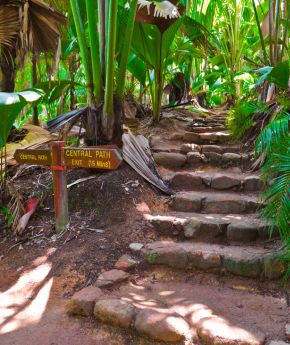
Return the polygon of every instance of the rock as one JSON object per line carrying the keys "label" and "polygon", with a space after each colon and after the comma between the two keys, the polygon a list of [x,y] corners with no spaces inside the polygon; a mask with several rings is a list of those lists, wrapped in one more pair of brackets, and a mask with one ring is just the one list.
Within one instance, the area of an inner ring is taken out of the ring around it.
{"label": "rock", "polygon": [[201,319],[198,325],[197,329],[197,333],[200,339],[203,344],[214,345],[263,345],[266,339],[265,335],[259,332],[250,332],[229,323],[229,321],[216,316]]}
{"label": "rock", "polygon": [[81,290],[74,294],[70,300],[69,299],[65,307],[66,313],[70,315],[76,315],[89,316],[93,315],[94,306],[97,300],[102,296],[102,292],[99,288],[91,286],[90,286]]}
{"label": "rock", "polygon": [[139,243],[131,243],[129,246],[130,250],[133,252],[140,252],[144,246],[143,244]]}
{"label": "rock", "polygon": [[188,256],[186,251],[182,248],[177,245],[165,245],[148,251],[146,257],[148,263],[151,264],[155,264],[166,265],[175,268],[181,269],[186,268],[186,267],[188,263]]}
{"label": "rock", "polygon": [[212,177],[211,187],[215,189],[222,189],[220,190],[226,189],[230,189],[234,187],[239,187],[241,186],[241,182],[240,179],[234,177],[221,174],[217,174]]}
{"label": "rock", "polygon": [[290,340],[290,323],[285,326],[285,331],[286,339],[289,340]]}
{"label": "rock", "polygon": [[185,155],[178,153],[159,152],[153,154],[154,159],[157,164],[170,168],[181,167],[185,165],[187,159]]}
{"label": "rock", "polygon": [[202,153],[212,152],[215,153],[222,154],[223,152],[223,148],[221,146],[215,145],[203,145],[202,148]]}
{"label": "rock", "polygon": [[272,341],[268,344],[271,345],[288,345],[290,344],[283,341]]}
{"label": "rock", "polygon": [[117,262],[116,261],[115,267],[116,269],[123,270],[128,270],[134,267],[138,264],[138,261],[131,257],[130,255],[126,254],[122,256],[121,256]]}
{"label": "rock", "polygon": [[154,216],[149,219],[150,222],[154,227],[156,231],[163,235],[178,235],[183,229],[183,225],[185,221],[184,219],[177,218],[173,216]]}
{"label": "rock", "polygon": [[223,213],[221,214],[231,213],[235,214],[248,212],[246,211],[254,212],[258,205],[258,200],[256,203],[249,199],[244,199],[239,197],[239,195],[233,195],[228,197],[224,194],[221,194],[217,196],[212,195],[206,199],[204,205],[204,211],[208,213]]}
{"label": "rock", "polygon": [[129,274],[121,270],[113,269],[113,270],[102,273],[97,279],[96,283],[97,287],[104,287],[109,286],[113,284],[121,282],[128,279],[129,278]]}
{"label": "rock", "polygon": [[241,156],[239,154],[233,153],[224,153],[222,156],[222,164],[231,165],[236,165],[240,164],[241,160]]}
{"label": "rock", "polygon": [[95,318],[105,323],[106,323],[124,328],[129,328],[133,324],[135,315],[135,307],[131,304],[127,302],[117,299],[109,299],[105,300],[101,300],[96,303],[94,310],[94,314]]}
{"label": "rock", "polygon": [[256,224],[243,221],[244,222],[235,222],[228,225],[227,230],[227,237],[229,241],[236,242],[243,242],[243,243],[247,242],[251,242],[256,240],[258,236],[258,232]]}
{"label": "rock", "polygon": [[200,139],[202,142],[209,143],[224,143],[228,142],[231,138],[232,137],[228,134],[230,133],[220,131],[220,132],[202,133],[200,135]]}
{"label": "rock", "polygon": [[280,278],[285,272],[285,263],[279,258],[279,254],[269,254],[264,257],[264,273],[266,278],[272,280]]}
{"label": "rock", "polygon": [[200,136],[199,134],[192,132],[185,132],[183,138],[184,141],[187,142],[191,142],[189,143],[194,142],[192,143],[196,142],[199,142]]}
{"label": "rock", "polygon": [[223,260],[223,266],[230,272],[237,275],[253,278],[257,278],[261,276],[262,272],[262,261],[258,258],[252,257],[254,258],[248,258],[244,257],[238,258],[224,257]]}
{"label": "rock", "polygon": [[201,197],[190,194],[184,193],[178,193],[173,196],[172,202],[172,206],[176,211],[189,212],[200,212],[201,208]]}
{"label": "rock", "polygon": [[222,161],[222,155],[218,153],[212,152],[205,152],[204,154],[206,158],[210,163],[214,163],[220,165]]}
{"label": "rock", "polygon": [[174,141],[181,140],[183,139],[183,135],[185,134],[182,133],[175,133],[171,135],[169,139],[169,140]]}
{"label": "rock", "polygon": [[203,187],[203,181],[201,176],[185,172],[186,173],[181,172],[183,173],[177,173],[172,177],[170,181],[170,185],[172,188],[185,189],[190,190]]}
{"label": "rock", "polygon": [[244,178],[244,189],[247,191],[259,191],[261,189],[261,185],[260,178],[259,176],[248,176]]}
{"label": "rock", "polygon": [[177,342],[182,340],[189,331],[189,327],[186,321],[181,317],[177,314],[168,311],[164,312],[146,309],[139,311],[136,317],[135,326],[136,330],[140,333],[145,335],[153,339],[166,342]]}
{"label": "rock", "polygon": [[183,225],[184,233],[185,237],[190,238],[206,240],[210,242],[211,240],[215,239],[223,234],[225,230],[226,224],[212,221],[212,224],[209,220],[208,222],[200,221],[199,219],[191,218],[185,222],[184,227]]}
{"label": "rock", "polygon": [[221,267],[221,259],[220,255],[216,253],[196,252],[192,252],[191,254],[190,261],[193,267],[204,270],[209,269]]}
{"label": "rock", "polygon": [[188,153],[187,154],[187,163],[191,165],[195,165],[199,164],[203,162],[203,156],[198,152],[190,152]]}
{"label": "rock", "polygon": [[186,154],[190,152],[200,152],[201,150],[200,146],[192,143],[193,144],[183,144],[180,149],[180,153]]}
{"label": "rock", "polygon": [[198,237],[200,233],[201,225],[200,221],[195,219],[190,219],[184,226],[184,233],[185,237],[190,238],[194,238]]}

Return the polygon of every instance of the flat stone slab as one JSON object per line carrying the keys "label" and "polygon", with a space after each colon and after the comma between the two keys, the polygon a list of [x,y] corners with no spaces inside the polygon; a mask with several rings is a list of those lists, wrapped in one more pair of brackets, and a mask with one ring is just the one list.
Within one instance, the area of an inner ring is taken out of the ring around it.
{"label": "flat stone slab", "polygon": [[153,153],[154,161],[159,165],[165,166],[163,167],[175,168],[184,166],[186,164],[187,158],[185,155],[178,153],[171,153],[163,152]]}
{"label": "flat stone slab", "polygon": [[144,246],[143,244],[139,243],[131,243],[129,246],[130,250],[135,253],[137,253],[141,251],[141,250]]}
{"label": "flat stone slab", "polygon": [[[188,269],[192,267],[199,269],[217,268],[224,269],[229,272],[236,275],[253,278],[259,278],[265,276],[266,272],[264,263],[270,254],[273,255],[273,252],[260,247],[238,246],[226,246],[215,244],[209,244],[198,242],[183,242],[159,241],[147,245],[143,250],[143,252],[149,264],[165,265],[171,267],[182,269]],[[268,276],[267,279],[276,279],[277,276],[272,277]]]}
{"label": "flat stone slab", "polygon": [[240,147],[236,145],[216,145],[212,144],[210,145],[200,145],[201,151],[199,152],[204,153],[209,152],[213,152],[221,154],[228,153],[235,153],[239,154],[240,152]]}
{"label": "flat stone slab", "polygon": [[[237,173],[219,172],[202,172],[204,173],[196,172],[190,172],[187,171],[183,172],[178,172],[174,173],[170,176],[169,181],[170,186],[176,190],[184,190],[188,191],[199,190],[207,188],[218,190],[227,190],[250,191],[254,191],[254,189],[246,189],[246,185],[245,181],[250,179],[254,179],[255,181],[260,180],[260,176],[256,175],[250,175]],[[258,191],[261,185],[260,183],[256,185],[256,191]]]}
{"label": "flat stone slab", "polygon": [[104,299],[106,300],[101,300],[96,303],[94,309],[94,314],[95,318],[105,323],[122,327],[123,328],[129,328],[133,323],[135,315],[135,308],[132,304],[122,300],[118,299]]}
{"label": "flat stone slab", "polygon": [[170,312],[168,309],[163,311],[159,311],[148,309],[144,309],[138,313],[136,319],[135,323],[135,327],[138,332],[147,336],[153,339],[166,342],[174,342],[181,341],[189,332],[189,326],[187,322],[179,315],[173,312]]}
{"label": "flat stone slab", "polygon": [[262,183],[260,179],[260,176],[256,175],[246,176],[245,178],[243,182],[244,182],[244,189],[248,191],[257,191],[262,189]]}
{"label": "flat stone slab", "polygon": [[228,132],[224,131],[220,131],[218,132],[210,133],[212,132],[206,133],[200,133],[199,135],[199,139],[200,141],[196,143],[226,143],[230,141],[231,140],[231,136]]}
{"label": "flat stone slab", "polygon": [[121,270],[115,269],[113,269],[113,270],[102,273],[97,279],[96,284],[97,287],[104,287],[112,285],[126,280],[129,278],[129,274]]}
{"label": "flat stone slab", "polygon": [[229,224],[227,228],[227,239],[231,242],[242,242],[246,243],[247,242],[251,242],[256,240],[259,234],[259,227],[265,227],[265,225],[260,225],[256,223],[250,222],[243,220],[245,221],[236,222]]}
{"label": "flat stone slab", "polygon": [[192,143],[199,143],[200,139],[200,135],[198,133],[190,132],[185,132],[183,137],[183,141],[185,142]]}
{"label": "flat stone slab", "polygon": [[192,126],[192,131],[196,133],[202,133],[211,132],[215,132],[224,131],[226,128],[223,126],[219,126],[213,127],[215,126],[202,127],[198,127]]}
{"label": "flat stone slab", "polygon": [[122,256],[121,256],[117,262],[116,261],[115,267],[116,269],[121,270],[128,270],[133,268],[137,266],[138,265],[138,261],[133,258],[130,255],[126,254]]}
{"label": "flat stone slab", "polygon": [[[233,289],[225,286],[221,288],[207,284],[200,284],[193,281],[185,283],[170,281],[158,281],[154,283],[146,282],[140,285],[127,284],[122,286],[119,290],[113,292],[114,297],[108,301],[117,300],[126,302],[135,307],[132,326],[140,335],[144,335],[150,338],[153,344],[158,341],[184,343],[189,343],[193,333],[200,337],[195,341],[202,344],[257,345],[262,344],[266,334],[267,339],[279,339],[281,335],[281,327],[287,319],[288,313],[283,300],[271,296],[261,295],[243,290]],[[119,302],[113,302],[115,307],[113,313],[109,312],[109,318],[106,317],[105,322],[113,324],[124,306]],[[112,310],[110,301],[104,306],[103,302],[98,302],[102,307],[102,314],[108,315],[108,309]],[[125,322],[124,327],[128,327],[131,322]],[[132,320],[131,313],[129,313],[129,320]],[[273,315],[275,315],[275,322],[273,322]]]}
{"label": "flat stone slab", "polygon": [[266,338],[266,336],[260,332],[259,333],[249,332],[243,329],[229,325],[228,321],[222,318],[214,316],[202,319],[199,324],[197,328],[197,333],[202,343],[213,345],[235,345],[239,344],[244,345],[264,345]]}
{"label": "flat stone slab", "polygon": [[[241,215],[235,214],[204,214],[188,212],[170,212],[162,214],[147,214],[144,216],[154,227],[157,232],[162,235],[171,236],[183,235],[186,237],[201,240],[206,240],[211,242],[217,239],[226,238],[230,241],[240,243],[250,242],[254,240],[258,237],[263,240],[270,237],[265,235],[269,232],[269,226],[260,218],[254,214]],[[276,237],[276,232],[273,237]]]}
{"label": "flat stone slab", "polygon": [[97,287],[90,286],[81,290],[76,293],[71,297],[66,304],[65,309],[67,314],[72,315],[76,315],[89,316],[93,315],[94,306],[97,300],[102,297],[103,294],[101,290]]}
{"label": "flat stone slab", "polygon": [[259,205],[258,196],[254,196],[245,194],[227,193],[199,192],[180,192],[175,194],[172,198],[171,206],[175,211],[190,212],[218,213],[223,214],[230,213],[234,214],[243,213],[252,213],[256,211]]}

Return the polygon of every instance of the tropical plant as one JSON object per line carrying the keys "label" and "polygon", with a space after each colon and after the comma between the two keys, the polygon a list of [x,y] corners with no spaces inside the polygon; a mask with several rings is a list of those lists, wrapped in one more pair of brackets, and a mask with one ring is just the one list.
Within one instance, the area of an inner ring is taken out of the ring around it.
{"label": "tropical plant", "polygon": [[34,53],[51,51],[58,52],[59,41],[60,37],[60,26],[66,22],[65,16],[41,0],[30,0],[26,1],[18,0],[5,0],[1,2],[0,11],[0,71],[2,75],[1,80],[0,91],[10,92],[14,91],[15,80],[16,58],[23,67],[26,54],[30,51]]}
{"label": "tropical plant", "polygon": [[271,232],[273,232],[274,228],[278,227],[281,238],[284,242],[289,252],[290,252],[290,234],[289,230],[290,218],[290,201],[289,197],[290,193],[290,145],[289,128],[290,114],[286,112],[278,115],[273,121],[269,123],[257,138],[256,145],[256,151],[257,155],[262,155],[266,158],[264,167],[263,168],[263,179],[267,182],[268,186],[267,190],[261,195],[266,205],[261,211],[263,216],[271,226]]}

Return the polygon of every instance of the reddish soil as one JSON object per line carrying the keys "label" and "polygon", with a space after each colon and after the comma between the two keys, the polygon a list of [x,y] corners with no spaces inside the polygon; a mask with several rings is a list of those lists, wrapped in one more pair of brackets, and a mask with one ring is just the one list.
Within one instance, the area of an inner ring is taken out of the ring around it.
{"label": "reddish soil", "polygon": [[[33,194],[42,195],[43,202],[31,220],[25,234],[21,237],[16,237],[7,229],[4,220],[0,218],[0,345],[158,345],[158,342],[139,337],[132,331],[109,327],[87,318],[69,318],[65,313],[63,308],[67,298],[76,291],[87,285],[93,284],[100,273],[112,268],[121,255],[128,253],[128,245],[133,242],[147,243],[156,240],[156,234],[144,218],[142,214],[164,210],[167,197],[148,184],[125,163],[118,171],[101,174],[83,169],[68,171],[68,184],[81,178],[95,175],[97,177],[69,188],[69,205],[71,220],[69,229],[62,234],[54,234],[54,221],[51,172],[47,169],[31,168],[15,180],[16,188],[27,198]],[[147,267],[139,267],[132,272],[130,280],[135,285],[143,285],[151,281],[162,282],[166,280],[174,280],[182,283],[189,282],[193,284],[191,295],[203,291],[203,295],[198,297],[205,305],[229,317],[228,309],[233,309],[236,315],[232,322],[237,322],[245,304],[253,311],[250,316],[266,330],[271,328],[271,322],[276,324],[271,335],[279,335],[287,313],[282,283],[273,282],[268,284],[261,282],[254,282],[245,278],[216,276],[193,271],[186,276],[181,272],[170,270],[147,270]],[[174,120],[163,123],[163,128],[156,129],[155,133],[171,131]],[[216,287],[217,292],[209,297],[211,287]],[[242,294],[237,295],[236,290],[242,290]],[[223,302],[219,303],[222,294]]]}
{"label": "reddish soil", "polygon": [[[70,228],[60,236],[54,233],[53,196],[50,188],[51,178],[49,170],[34,169],[15,180],[17,188],[26,198],[34,193],[47,196],[29,223],[28,231],[21,237],[17,238],[5,229],[3,217],[0,234],[0,311],[0,329],[1,345],[31,345],[46,344],[50,345],[83,344],[140,344],[129,332],[117,331],[102,325],[98,325],[90,320],[74,320],[67,317],[62,310],[65,300],[82,287],[92,284],[102,271],[112,268],[119,257],[128,252],[128,245],[133,242],[152,242],[155,238],[155,234],[143,217],[144,212],[157,210],[163,207],[158,197],[160,193],[152,188],[129,167],[125,163],[118,171],[101,174],[83,169],[69,171],[68,176],[68,184],[81,178],[95,174],[96,178],[71,187],[69,191],[69,205],[71,220]],[[25,309],[38,293],[49,283],[51,278],[53,280],[47,305],[44,312],[36,324],[25,326],[25,321],[13,331],[4,331],[14,328],[15,319],[22,319],[21,311]],[[46,277],[36,284],[33,277],[19,292],[19,282],[27,276],[28,272],[36,270],[46,264],[50,267]],[[7,305],[7,294],[19,296],[20,302]],[[6,319],[7,308],[15,307],[14,313]],[[104,230],[102,234],[94,230]],[[147,343],[140,340],[142,345]],[[43,186],[48,186],[48,190]]]}

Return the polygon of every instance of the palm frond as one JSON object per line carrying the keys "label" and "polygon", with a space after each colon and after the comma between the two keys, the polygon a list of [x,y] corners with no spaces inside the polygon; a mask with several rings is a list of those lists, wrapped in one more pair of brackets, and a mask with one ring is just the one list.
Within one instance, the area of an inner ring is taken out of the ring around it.
{"label": "palm frond", "polygon": [[279,116],[274,120],[270,122],[268,126],[264,128],[258,137],[256,143],[256,154],[260,155],[261,153],[268,154],[272,151],[273,147],[279,143],[282,137],[286,137],[289,133],[289,129],[290,113],[284,113]]}

